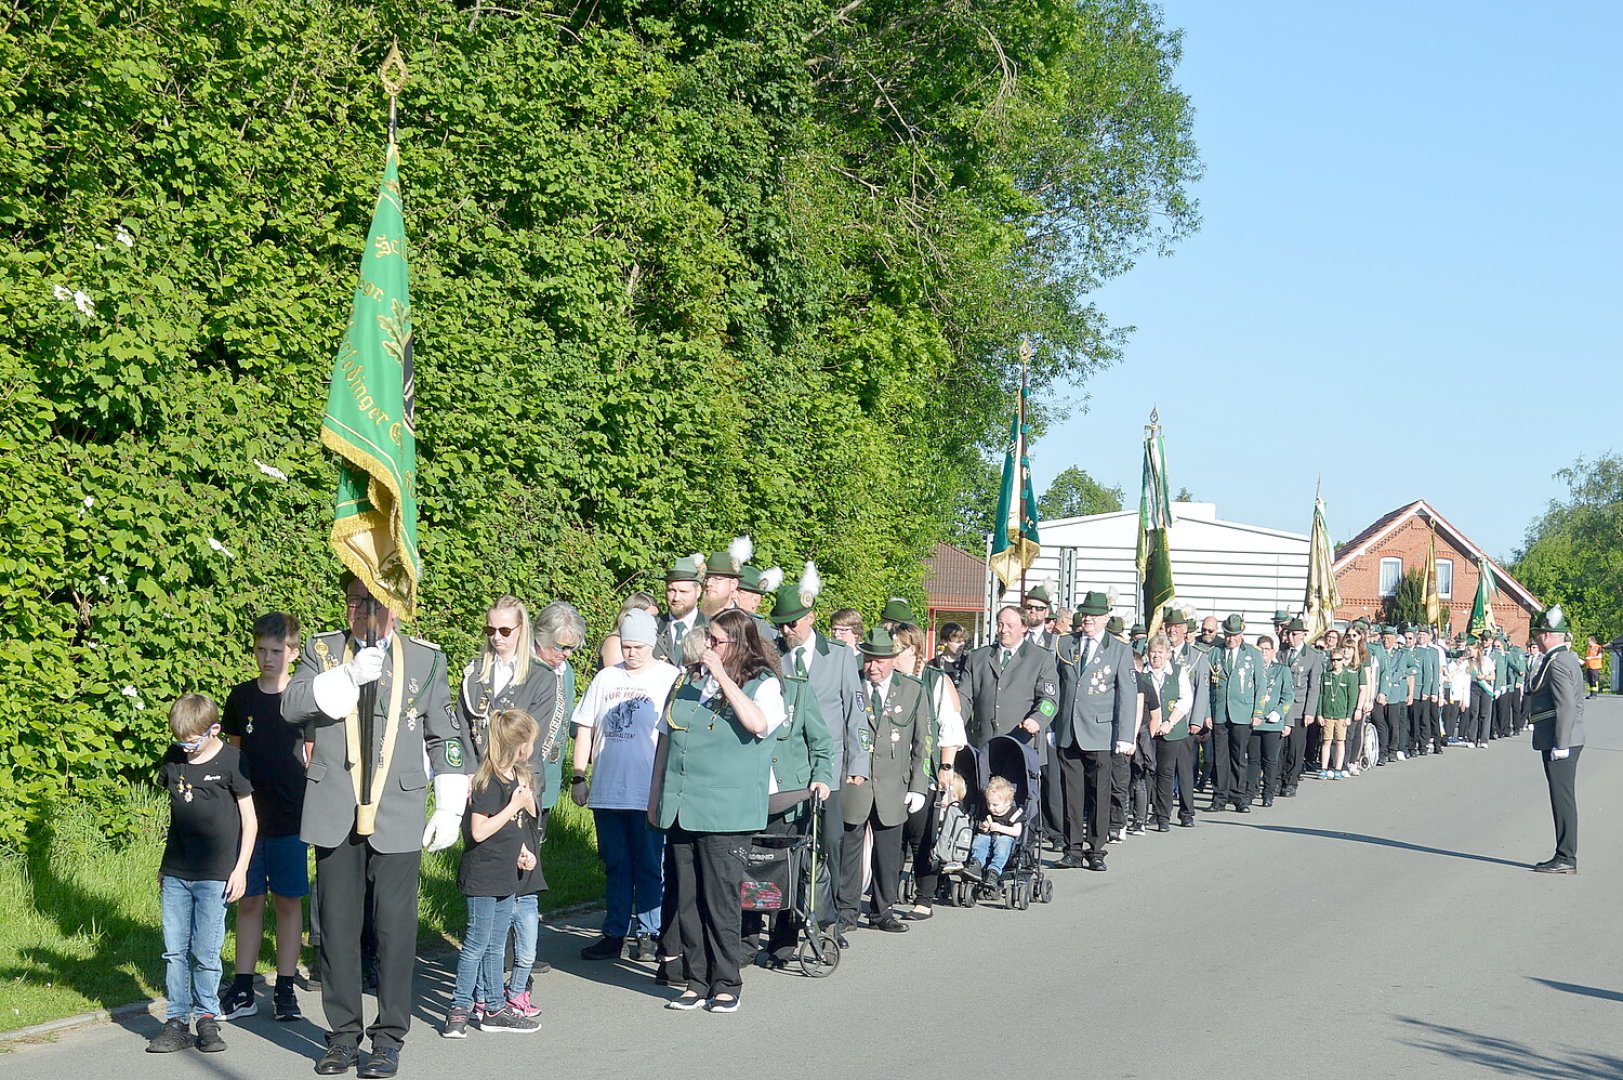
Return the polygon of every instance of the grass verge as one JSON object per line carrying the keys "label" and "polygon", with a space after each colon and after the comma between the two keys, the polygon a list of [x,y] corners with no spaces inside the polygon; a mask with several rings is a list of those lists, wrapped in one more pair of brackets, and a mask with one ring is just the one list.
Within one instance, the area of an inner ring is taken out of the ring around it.
{"label": "grass verge", "polygon": [[[142,787],[131,794],[129,810],[137,823],[133,838],[115,845],[101,835],[91,808],[65,800],[25,853],[0,853],[0,1030],[9,1030],[163,995],[162,935],[156,878],[169,811],[163,792]],[[550,888],[542,898],[543,912],[602,898],[603,882],[591,814],[563,799],[551,818],[541,860]],[[467,911],[455,884],[461,845],[424,856],[420,900],[422,944],[460,942]],[[272,972],[274,958],[273,917],[267,917],[259,971]],[[224,954],[225,970],[231,970],[235,941],[232,909]],[[303,959],[313,963],[313,954],[306,948]]]}

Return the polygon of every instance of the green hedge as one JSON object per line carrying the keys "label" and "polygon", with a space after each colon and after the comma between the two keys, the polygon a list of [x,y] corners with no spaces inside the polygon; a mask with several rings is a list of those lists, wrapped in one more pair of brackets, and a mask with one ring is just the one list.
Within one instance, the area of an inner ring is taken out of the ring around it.
{"label": "green hedge", "polygon": [[704,2],[480,6],[416,0],[374,5],[324,0],[61,1],[14,6],[0,42],[0,685],[0,844],[21,842],[34,807],[55,791],[116,807],[163,746],[165,707],[184,689],[220,693],[248,674],[246,628],[254,614],[282,607],[321,627],[341,614],[325,537],[335,470],[315,436],[382,162],[385,105],[374,72],[395,33],[412,69],[399,120],[416,326],[424,587],[418,631],[466,659],[487,599],[501,592],[581,603],[598,632],[629,587],[651,584],[669,558],[751,531],[767,562],[820,561],[833,603],[871,608],[890,592],[913,592],[959,485],[1003,420],[1019,334],[1037,341],[1040,385],[1113,361],[1121,337],[1085,299],[1090,287],[1194,226],[1189,104],[1171,83],[1178,42],[1138,0],[973,5]]}

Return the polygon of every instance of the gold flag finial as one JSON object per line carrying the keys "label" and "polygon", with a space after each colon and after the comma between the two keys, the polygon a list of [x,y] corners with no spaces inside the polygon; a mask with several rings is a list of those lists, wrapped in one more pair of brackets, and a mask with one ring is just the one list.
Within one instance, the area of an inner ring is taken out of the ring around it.
{"label": "gold flag finial", "polygon": [[1019,349],[1019,355],[1023,364],[1029,363],[1033,355],[1033,351],[1028,338],[1022,337]]}
{"label": "gold flag finial", "polygon": [[387,94],[392,98],[397,97],[401,93],[408,78],[408,70],[399,50],[397,39],[391,42],[391,47],[379,70],[380,80]]}

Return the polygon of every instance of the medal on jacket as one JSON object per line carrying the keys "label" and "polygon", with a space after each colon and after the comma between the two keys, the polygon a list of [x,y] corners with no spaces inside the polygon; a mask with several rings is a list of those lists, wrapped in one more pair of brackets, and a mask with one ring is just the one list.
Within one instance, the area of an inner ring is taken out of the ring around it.
{"label": "medal on jacket", "polygon": [[414,705],[405,714],[407,725],[409,731],[415,731],[417,719],[421,715]]}
{"label": "medal on jacket", "polygon": [[244,728],[244,735],[252,735],[254,732],[254,722],[252,716],[246,718]]}
{"label": "medal on jacket", "polygon": [[317,657],[323,665],[323,670],[331,670],[335,665],[335,661],[331,654],[328,644],[324,639],[317,637],[314,646]]}

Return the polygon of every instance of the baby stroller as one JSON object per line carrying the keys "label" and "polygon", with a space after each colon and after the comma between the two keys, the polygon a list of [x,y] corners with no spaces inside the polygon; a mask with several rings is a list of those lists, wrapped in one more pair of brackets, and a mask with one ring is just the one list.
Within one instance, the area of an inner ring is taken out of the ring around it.
{"label": "baby stroller", "polygon": [[1008,735],[993,737],[977,759],[975,812],[984,814],[984,788],[993,776],[1005,777],[1015,788],[1015,806],[1021,808],[1025,827],[1016,841],[1000,882],[989,897],[983,884],[960,879],[955,898],[961,906],[973,906],[981,899],[1002,899],[1008,908],[1026,910],[1034,900],[1046,903],[1052,900],[1054,884],[1046,877],[1041,858],[1041,781],[1039,757],[1035,746]]}
{"label": "baby stroller", "polygon": [[799,933],[794,959],[807,977],[820,978],[833,974],[842,957],[832,927],[837,915],[833,897],[833,875],[839,871],[829,862],[820,841],[821,807],[811,799],[810,789],[775,793],[769,799],[769,812],[774,818],[804,802],[788,833],[762,833],[753,835],[743,855],[746,866],[741,891],[742,910],[772,916],[791,911],[797,918]]}

